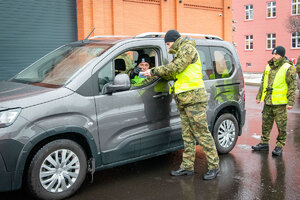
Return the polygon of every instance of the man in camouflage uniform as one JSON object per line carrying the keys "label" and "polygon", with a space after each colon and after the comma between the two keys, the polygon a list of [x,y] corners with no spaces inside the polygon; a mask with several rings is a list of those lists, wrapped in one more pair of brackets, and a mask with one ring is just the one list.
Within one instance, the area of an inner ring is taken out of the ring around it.
{"label": "man in camouflage uniform", "polygon": [[[202,77],[202,70],[200,57],[195,47],[195,41],[185,38],[181,38],[179,33],[175,30],[169,30],[165,36],[165,40],[166,44],[169,48],[169,54],[175,54],[174,58],[168,65],[164,65],[153,68],[145,72],[145,76],[159,76],[167,80],[175,80],[173,88],[173,95],[177,105],[180,114],[182,127],[182,136],[184,143],[184,149],[182,162],[180,168],[175,171],[171,171],[171,176],[194,175],[194,164],[196,149],[196,140],[199,143],[206,156],[208,163],[208,171],[204,174],[203,179],[206,180],[214,179],[220,171],[219,166],[219,159],[213,138],[207,126],[206,117],[206,106],[208,100]],[[195,79],[194,77],[198,78],[199,81],[191,84]],[[194,88],[193,86],[201,83],[201,86]],[[185,86],[184,92],[179,92],[184,86]],[[180,87],[176,87],[176,84],[180,85]],[[199,67],[194,68],[195,64]],[[184,78],[181,77],[184,73]]]}
{"label": "man in camouflage uniform", "polygon": [[[296,70],[298,74],[299,80],[300,78],[300,56],[298,56],[298,58],[296,66]],[[300,100],[300,93],[299,91],[299,95],[298,97]],[[298,89],[300,90],[300,88]]]}
{"label": "man in camouflage uniform", "polygon": [[272,152],[273,155],[278,156],[282,155],[282,149],[285,144],[286,140],[287,116],[287,109],[289,110],[293,108],[296,89],[296,73],[294,69],[285,58],[285,50],[282,46],[278,46],[272,50],[272,59],[268,61],[268,64],[263,75],[259,91],[256,97],[256,101],[259,105],[259,103],[264,100],[264,107],[262,113],[262,133],[261,142],[257,145],[251,147],[255,151],[264,150],[269,151],[269,146],[270,134],[275,120],[278,129],[278,133],[276,145],[275,149]]}

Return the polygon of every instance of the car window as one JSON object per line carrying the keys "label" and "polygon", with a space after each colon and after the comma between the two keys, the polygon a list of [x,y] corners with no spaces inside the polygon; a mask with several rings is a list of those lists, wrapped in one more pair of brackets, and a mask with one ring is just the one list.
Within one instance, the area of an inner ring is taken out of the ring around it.
{"label": "car window", "polygon": [[224,48],[218,47],[214,47],[212,48],[211,49],[212,54],[211,52],[213,63],[215,75],[214,73],[214,77],[210,78],[213,79],[227,78],[231,76],[234,70],[234,65],[231,53],[227,50]]}
{"label": "car window", "polygon": [[158,77],[147,77],[149,78],[140,77],[136,74],[132,75],[134,68],[139,68],[139,61],[141,58],[141,56],[145,55],[149,57],[149,70],[153,67],[158,66],[161,62],[159,56],[158,50],[154,48],[140,48],[138,49],[130,49],[116,57],[114,60],[115,76],[119,73],[127,74],[130,78],[131,86],[133,88],[139,88],[150,84],[155,81]]}
{"label": "car window", "polygon": [[[114,80],[114,77],[118,74],[127,74],[130,78],[130,73],[131,73],[134,67],[138,67],[138,63],[139,57],[140,56],[145,54],[149,56],[150,60],[150,68],[157,66],[161,63],[161,60],[159,56],[158,50],[151,48],[146,48],[142,49],[131,49],[124,52],[120,54],[115,57],[103,67],[99,70],[98,75],[98,85],[100,93],[101,95],[104,85],[109,84],[107,83],[113,84]],[[148,77],[150,78],[145,78],[140,81],[141,82],[135,83],[131,80],[131,88],[133,89],[143,87],[152,83],[159,78],[157,77]],[[136,78],[137,79],[138,79],[135,75],[132,79]]]}
{"label": "car window", "polygon": [[196,47],[200,56],[202,68],[203,80],[208,80],[210,76],[212,77],[214,72],[213,69],[212,65],[211,58],[209,51],[209,48],[204,46],[198,46]]}
{"label": "car window", "polygon": [[113,83],[113,79],[114,77],[113,72],[112,61],[109,62],[103,67],[99,70],[98,75],[98,84],[100,93],[102,93],[102,90],[105,84],[109,83]]}

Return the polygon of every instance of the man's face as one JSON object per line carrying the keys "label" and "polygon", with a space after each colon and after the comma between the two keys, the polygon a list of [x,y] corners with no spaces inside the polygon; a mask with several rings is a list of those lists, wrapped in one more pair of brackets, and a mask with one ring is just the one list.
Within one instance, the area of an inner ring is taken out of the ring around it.
{"label": "man's face", "polygon": [[166,44],[168,47],[170,49],[174,42],[166,42]]}
{"label": "man's face", "polygon": [[144,72],[148,70],[150,66],[149,63],[145,62],[141,62],[141,64],[140,62],[138,66],[142,69],[142,72]]}
{"label": "man's face", "polygon": [[275,61],[281,58],[282,58],[279,54],[273,53],[272,56],[273,61]]}

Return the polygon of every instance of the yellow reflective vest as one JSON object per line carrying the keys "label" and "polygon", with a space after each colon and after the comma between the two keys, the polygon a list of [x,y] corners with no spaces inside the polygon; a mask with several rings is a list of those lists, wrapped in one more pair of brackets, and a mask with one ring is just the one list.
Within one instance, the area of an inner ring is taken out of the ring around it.
{"label": "yellow reflective vest", "polygon": [[[275,77],[272,88],[272,92],[271,96],[272,104],[275,105],[287,104],[288,103],[287,94],[288,90],[288,86],[286,82],[286,74],[291,65],[287,63],[284,63],[280,68],[276,74]],[[265,98],[267,92],[269,75],[270,69],[271,69],[269,65],[267,65],[267,66],[264,73],[263,88],[262,93],[261,100],[262,102]]]}
{"label": "yellow reflective vest", "polygon": [[204,87],[203,77],[202,73],[202,69],[200,57],[198,52],[195,47],[194,49],[196,50],[198,57],[197,61],[195,63],[191,64],[180,73],[176,75],[176,79],[177,79],[174,84],[175,95],[176,94],[177,94],[191,90],[192,90]]}

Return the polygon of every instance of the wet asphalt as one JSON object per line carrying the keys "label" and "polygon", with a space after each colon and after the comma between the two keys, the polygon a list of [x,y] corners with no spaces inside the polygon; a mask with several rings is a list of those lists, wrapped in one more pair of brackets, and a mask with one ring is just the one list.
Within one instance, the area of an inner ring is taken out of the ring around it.
{"label": "wet asphalt", "polygon": [[[86,182],[76,194],[68,199],[73,200],[174,200],[213,200],[217,199],[228,200],[300,200],[300,100],[296,99],[296,103],[292,111],[288,111],[287,140],[282,157],[274,157],[271,152],[275,147],[277,133],[277,129],[275,123],[271,133],[270,148],[270,152],[253,152],[250,147],[259,143],[259,139],[261,132],[261,113],[263,104],[256,105],[255,98],[258,88],[255,86],[246,86],[246,122],[243,128],[242,136],[240,136],[234,149],[228,154],[224,155],[220,155],[220,163],[221,171],[215,180],[207,181],[202,180],[202,175],[207,171],[207,161],[200,147],[197,147],[197,154],[195,164],[195,176],[171,177],[169,174],[170,171],[178,168],[181,162],[181,157],[182,151],[173,152],[169,154],[138,162],[97,172],[95,174],[93,183]],[[0,200],[21,200],[33,199],[20,189],[19,191],[0,193]]]}

